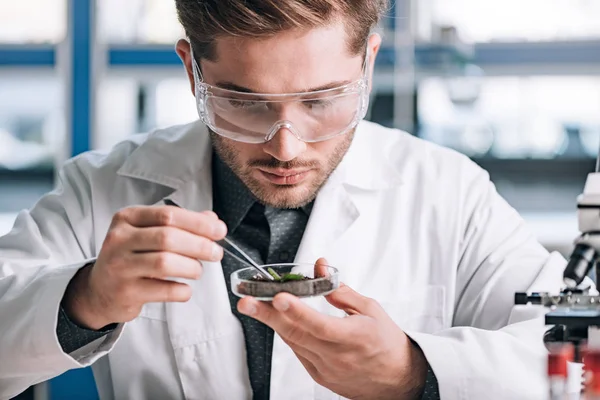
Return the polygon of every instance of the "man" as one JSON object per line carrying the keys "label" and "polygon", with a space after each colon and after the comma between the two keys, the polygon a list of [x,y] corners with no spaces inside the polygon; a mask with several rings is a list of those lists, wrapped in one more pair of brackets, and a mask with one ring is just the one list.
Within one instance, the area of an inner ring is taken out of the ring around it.
{"label": "man", "polygon": [[[545,397],[543,321],[521,315],[511,302],[515,291],[558,290],[564,260],[538,245],[515,211],[498,196],[486,174],[465,157],[399,132],[361,121],[366,112],[374,62],[382,39],[370,33],[387,6],[383,0],[176,0],[179,16],[190,40],[176,44],[199,108],[200,122],[133,137],[108,153],[90,152],[65,163],[58,188],[18,216],[14,229],[0,240],[0,396],[13,396],[28,387],[74,368],[92,365],[101,398],[304,399],[354,398],[361,399],[529,399]],[[229,274],[242,267],[214,242],[227,236],[262,264],[295,261],[328,263],[339,268],[344,285],[326,298],[299,299],[289,294],[278,295],[272,303],[236,298],[229,287]]]}

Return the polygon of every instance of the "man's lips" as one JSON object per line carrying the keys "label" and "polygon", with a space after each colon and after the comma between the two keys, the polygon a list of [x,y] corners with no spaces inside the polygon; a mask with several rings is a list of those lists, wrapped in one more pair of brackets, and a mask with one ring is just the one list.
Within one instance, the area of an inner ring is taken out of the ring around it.
{"label": "man's lips", "polygon": [[258,170],[264,178],[265,178],[270,182],[277,185],[292,185],[297,184],[303,181],[311,171],[310,169],[265,169],[259,168]]}
{"label": "man's lips", "polygon": [[281,177],[287,177],[300,174],[303,173],[307,172],[311,169],[275,169],[259,168],[261,171],[269,174],[274,175]]}

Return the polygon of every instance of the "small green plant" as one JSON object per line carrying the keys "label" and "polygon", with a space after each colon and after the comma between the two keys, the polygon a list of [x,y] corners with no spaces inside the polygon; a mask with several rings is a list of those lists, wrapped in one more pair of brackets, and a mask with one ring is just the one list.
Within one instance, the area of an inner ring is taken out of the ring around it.
{"label": "small green plant", "polygon": [[281,281],[283,282],[292,281],[296,281],[305,280],[306,278],[305,276],[300,274],[295,274],[289,273],[282,276]]}
{"label": "small green plant", "polygon": [[281,277],[276,271],[269,267],[267,270],[270,275],[277,281],[281,281]]}
{"label": "small green plant", "polygon": [[282,276],[279,275],[276,271],[269,267],[267,270],[269,274],[273,277],[275,281],[280,282],[294,281],[305,280],[306,278],[304,275],[300,274],[287,273]]}

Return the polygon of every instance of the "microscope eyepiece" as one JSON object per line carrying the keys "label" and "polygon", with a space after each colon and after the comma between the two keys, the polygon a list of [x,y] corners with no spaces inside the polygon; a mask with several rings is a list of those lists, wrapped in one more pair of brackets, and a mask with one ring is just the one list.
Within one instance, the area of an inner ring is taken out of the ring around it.
{"label": "microscope eyepiece", "polygon": [[568,288],[574,288],[582,282],[592,268],[594,266],[597,254],[594,248],[586,244],[577,244],[563,273],[563,279]]}

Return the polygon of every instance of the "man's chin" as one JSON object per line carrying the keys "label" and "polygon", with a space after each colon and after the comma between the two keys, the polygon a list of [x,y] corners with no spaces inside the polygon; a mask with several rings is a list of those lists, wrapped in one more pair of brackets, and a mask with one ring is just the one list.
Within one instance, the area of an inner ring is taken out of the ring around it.
{"label": "man's chin", "polygon": [[312,186],[309,184],[305,183],[293,185],[276,185],[268,183],[267,184],[261,183],[259,188],[252,188],[253,193],[261,203],[275,208],[284,209],[290,209],[303,207],[313,201],[316,196],[316,190],[311,190]]}

